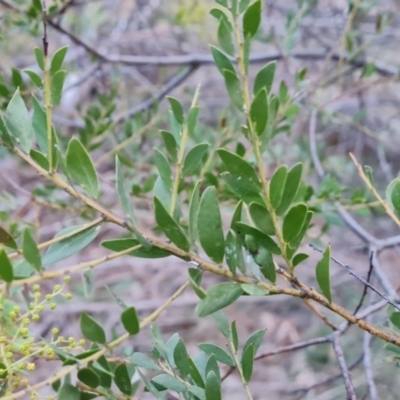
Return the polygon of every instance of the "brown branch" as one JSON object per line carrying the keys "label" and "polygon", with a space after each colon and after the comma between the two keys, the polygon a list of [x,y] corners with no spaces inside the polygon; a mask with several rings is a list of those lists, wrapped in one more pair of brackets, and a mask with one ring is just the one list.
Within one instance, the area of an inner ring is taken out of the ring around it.
{"label": "brown branch", "polygon": [[[270,294],[284,294],[295,297],[311,299],[345,319],[350,324],[355,324],[363,330],[369,332],[371,335],[376,336],[387,342],[394,344],[400,347],[400,338],[393,336],[388,333],[369,324],[335,303],[331,303],[322,295],[314,289],[302,284],[300,289],[286,288],[253,279],[245,276],[235,275],[230,271],[205,261],[196,255],[184,251],[178,248],[174,245],[163,241],[149,234],[144,233],[152,245],[156,247],[167,251],[179,258],[188,262],[194,262],[203,270],[222,277],[242,283],[247,283],[254,284],[268,290]],[[94,200],[78,192],[61,178],[58,174],[52,174],[40,167],[34,160],[17,148],[10,149],[29,164],[42,176],[74,197],[78,198],[88,206],[96,210],[105,216],[107,220],[127,229],[129,228],[124,220],[102,206]]]}
{"label": "brown branch", "polygon": [[345,360],[342,348],[339,341],[340,333],[334,333],[332,341],[334,351],[339,364],[346,389],[347,396],[346,399],[349,400],[356,400],[356,396],[353,385],[351,379],[350,373]]}

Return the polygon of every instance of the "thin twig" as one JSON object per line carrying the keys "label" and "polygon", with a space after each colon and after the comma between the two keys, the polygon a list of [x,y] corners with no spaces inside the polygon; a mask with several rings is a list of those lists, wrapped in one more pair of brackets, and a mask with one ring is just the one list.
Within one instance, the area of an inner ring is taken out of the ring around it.
{"label": "thin twig", "polygon": [[[355,309],[354,314],[356,315],[361,308],[362,306],[367,293],[368,287],[367,285],[364,285],[363,293],[357,306]],[[374,255],[374,253],[372,250],[370,254],[370,259],[369,270],[367,276],[367,281],[369,284],[373,268],[373,264],[372,260]]]}
{"label": "thin twig", "polygon": [[347,400],[356,400],[356,396],[351,379],[350,373],[345,360],[342,348],[339,341],[340,333],[333,333],[333,338],[332,342],[333,348],[341,370],[341,374],[343,378],[346,389],[347,396]]}

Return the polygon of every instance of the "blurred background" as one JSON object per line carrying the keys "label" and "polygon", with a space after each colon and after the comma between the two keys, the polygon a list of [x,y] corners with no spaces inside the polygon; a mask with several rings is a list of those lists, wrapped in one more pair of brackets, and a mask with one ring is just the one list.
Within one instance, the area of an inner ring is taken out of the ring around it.
{"label": "blurred background", "polygon": [[[352,152],[360,163],[373,168],[376,188],[383,193],[388,183],[398,176],[400,168],[400,86],[398,82],[400,59],[400,2],[396,0],[287,0],[278,2],[264,1],[262,25],[252,49],[250,75],[254,75],[265,62],[277,59],[277,83],[284,81],[290,94],[292,107],[288,113],[288,128],[272,142],[266,152],[269,177],[277,164],[303,161],[306,171],[305,179],[312,189],[317,213],[304,250],[312,255],[297,273],[303,281],[315,287],[314,266],[320,255],[306,246],[311,242],[320,247],[331,243],[333,255],[365,278],[369,268],[369,254],[361,240],[347,228],[335,211],[335,202],[339,202],[369,232],[378,238],[393,236],[399,231],[385,215],[365,188],[348,154]],[[240,132],[241,120],[229,102],[223,80],[213,63],[208,46],[217,44],[217,20],[209,13],[217,4],[210,0],[61,0],[47,3],[49,53],[68,44],[66,67],[68,72],[61,104],[54,111],[54,124],[64,142],[75,134],[92,150],[103,188],[102,204],[121,214],[114,190],[114,154],[118,153],[130,172],[129,181],[140,226],[150,231],[154,226],[150,195],[157,175],[153,164],[154,146],[162,146],[160,131],[168,126],[166,94],[176,96],[188,108],[197,85],[201,84],[199,125],[190,145],[203,141],[229,148],[239,140],[246,151],[248,145]],[[56,325],[65,337],[78,335],[78,314],[85,310],[100,320],[108,331],[115,329],[119,321],[118,308],[107,287],[145,316],[169,297],[187,278],[184,262],[173,258],[158,260],[122,258],[100,267],[92,277],[73,278],[69,286],[75,298],[46,314],[36,328],[38,337],[45,336]],[[0,220],[16,238],[22,230],[18,220],[33,227],[38,241],[50,240],[63,228],[83,223],[93,217],[90,211],[83,212],[80,204],[44,182],[28,168],[0,147]],[[322,400],[345,399],[345,394],[337,363],[331,345],[327,344],[265,358],[257,362],[250,387],[255,399],[305,399]],[[32,47],[42,45],[43,27],[36,0],[0,0],[0,109],[4,110],[17,87],[25,94],[37,91],[22,70],[38,71]],[[260,353],[329,333],[329,329],[295,298],[275,296],[267,300],[254,298],[239,301],[227,309],[229,320],[236,320],[243,340],[256,329],[266,328],[267,332]],[[191,353],[196,354],[198,342],[214,342],[224,345],[224,339],[209,318],[199,320],[193,316],[198,297],[188,290],[157,322],[166,339],[176,331],[183,337]],[[388,355],[378,340],[371,340],[372,367],[381,399],[399,399],[399,371],[385,359]],[[352,327],[342,342],[359,399],[368,399],[363,363],[362,333]],[[335,299],[348,309],[355,309],[364,287],[337,265],[332,265],[332,282]],[[94,243],[78,254],[51,267],[61,268],[108,254],[98,244],[103,240],[123,236],[122,229],[108,225],[103,227]],[[380,263],[383,273],[395,290],[400,286],[399,249],[391,248],[381,252]],[[241,381],[235,373],[226,378],[224,399],[244,399]],[[200,175],[209,184],[217,184],[218,161],[214,156]],[[142,334],[129,340],[135,351],[150,352],[150,335]],[[312,160],[312,151],[318,153],[326,177],[321,181]],[[37,372],[37,379],[47,376],[53,367],[50,362],[43,362]],[[371,316],[373,324],[384,325],[387,319],[386,311]],[[227,200],[223,210],[228,224],[234,204]],[[205,287],[218,278],[206,276]],[[328,315],[336,323],[340,323],[336,316]]]}

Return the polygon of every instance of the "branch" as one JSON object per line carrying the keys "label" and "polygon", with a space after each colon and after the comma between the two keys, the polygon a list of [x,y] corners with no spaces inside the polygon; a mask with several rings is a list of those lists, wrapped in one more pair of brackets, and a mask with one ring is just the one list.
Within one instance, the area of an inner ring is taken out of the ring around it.
{"label": "branch", "polygon": [[347,400],[356,400],[356,395],[352,384],[351,379],[350,373],[345,361],[344,355],[339,340],[339,333],[334,333],[332,342],[334,351],[340,367],[342,376],[345,384],[347,396]]}

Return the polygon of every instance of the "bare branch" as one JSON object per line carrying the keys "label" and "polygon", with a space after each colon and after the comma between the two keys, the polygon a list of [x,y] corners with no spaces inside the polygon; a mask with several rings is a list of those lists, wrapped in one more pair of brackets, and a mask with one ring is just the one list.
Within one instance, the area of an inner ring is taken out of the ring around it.
{"label": "bare branch", "polygon": [[340,333],[338,332],[333,334],[333,341],[332,339],[333,348],[341,370],[341,374],[343,378],[346,389],[347,396],[346,399],[349,400],[356,400],[356,396],[351,379],[350,371],[346,364],[342,348],[339,341]]}

